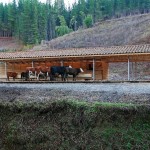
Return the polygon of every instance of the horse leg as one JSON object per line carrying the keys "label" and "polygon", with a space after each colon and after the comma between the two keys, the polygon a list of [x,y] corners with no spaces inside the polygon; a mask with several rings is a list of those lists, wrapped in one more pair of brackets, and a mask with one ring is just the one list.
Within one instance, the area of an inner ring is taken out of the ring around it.
{"label": "horse leg", "polygon": [[66,72],[64,75],[64,81],[67,81],[68,83],[68,74]]}
{"label": "horse leg", "polygon": [[37,74],[37,80],[40,80],[40,76],[39,78],[40,74],[41,73]]}
{"label": "horse leg", "polygon": [[50,76],[50,81],[54,81],[54,77],[51,73]]}
{"label": "horse leg", "polygon": [[66,74],[66,78],[68,82],[68,74]]}
{"label": "horse leg", "polygon": [[65,77],[65,81],[69,82],[68,81],[68,75],[66,73]]}
{"label": "horse leg", "polygon": [[47,71],[45,78],[46,81],[49,76],[49,73]]}
{"label": "horse leg", "polygon": [[75,75],[73,75],[73,81],[75,81]]}
{"label": "horse leg", "polygon": [[29,74],[27,72],[25,75],[25,80],[26,82],[29,78]]}
{"label": "horse leg", "polygon": [[23,81],[24,76],[22,74],[21,77],[21,81]]}
{"label": "horse leg", "polygon": [[66,81],[67,75],[68,74],[63,74],[63,80]]}
{"label": "horse leg", "polygon": [[61,76],[62,81],[64,81],[64,75],[62,73]]}
{"label": "horse leg", "polygon": [[76,81],[77,74],[76,76],[75,74],[74,81]]}

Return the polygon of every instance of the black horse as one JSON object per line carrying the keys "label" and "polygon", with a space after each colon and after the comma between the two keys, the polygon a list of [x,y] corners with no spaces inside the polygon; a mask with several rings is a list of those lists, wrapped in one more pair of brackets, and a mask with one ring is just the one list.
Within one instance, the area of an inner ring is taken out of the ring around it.
{"label": "black horse", "polygon": [[50,69],[50,79],[51,81],[55,81],[57,76],[61,75],[61,77],[62,81],[66,81],[66,68],[71,68],[71,66],[52,66]]}
{"label": "black horse", "polygon": [[26,80],[30,79],[29,78],[29,73],[27,72],[21,72],[21,80],[25,79]]}
{"label": "black horse", "polygon": [[72,68],[66,67],[65,70],[66,68],[65,77],[66,79],[68,76],[69,75],[73,75],[73,81],[76,81],[76,78],[79,73],[84,72],[82,68]]}

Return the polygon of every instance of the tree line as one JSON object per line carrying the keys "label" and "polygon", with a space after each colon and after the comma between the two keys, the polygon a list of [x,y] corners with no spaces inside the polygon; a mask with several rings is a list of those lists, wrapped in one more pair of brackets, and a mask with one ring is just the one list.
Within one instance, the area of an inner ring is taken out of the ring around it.
{"label": "tree line", "polygon": [[59,36],[61,36],[67,33],[78,30],[80,28],[91,27],[95,23],[103,20],[125,16],[137,14],[149,13],[150,9],[150,0],[79,0],[70,7],[66,8],[64,0],[56,0],[52,5],[51,0],[47,0],[47,2],[43,3],[38,0],[17,0],[19,1],[13,0],[13,2],[6,4],[0,3],[0,36],[5,36],[4,33],[9,33],[9,35],[13,36],[22,41],[26,44],[33,44],[40,43],[41,40],[50,40]]}

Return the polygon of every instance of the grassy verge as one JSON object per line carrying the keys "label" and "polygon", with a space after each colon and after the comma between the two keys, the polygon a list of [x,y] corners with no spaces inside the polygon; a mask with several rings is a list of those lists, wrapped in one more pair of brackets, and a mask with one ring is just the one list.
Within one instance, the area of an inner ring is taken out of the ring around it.
{"label": "grassy verge", "polygon": [[17,102],[15,103],[0,104],[0,138],[1,136],[0,145],[0,149],[11,150],[31,150],[35,149],[44,150],[88,150],[110,150],[114,149],[117,150],[129,150],[134,149],[144,150],[150,149],[150,110],[149,106],[142,106],[123,104],[99,103],[90,103],[74,101],[59,101],[57,102],[47,103],[43,104],[31,103],[30,104]]}

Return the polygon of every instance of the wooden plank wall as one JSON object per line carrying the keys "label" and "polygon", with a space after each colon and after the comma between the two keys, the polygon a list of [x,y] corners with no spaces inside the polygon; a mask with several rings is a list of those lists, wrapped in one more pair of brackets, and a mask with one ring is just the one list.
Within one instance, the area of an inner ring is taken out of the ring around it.
{"label": "wooden plank wall", "polygon": [[[20,77],[21,72],[24,72],[26,67],[31,67],[32,65],[32,63],[27,63],[21,64],[23,63],[19,64],[21,63],[7,63],[7,72],[17,72],[18,74],[17,78],[21,78]],[[6,78],[5,71],[5,63],[0,63],[0,78]]]}
{"label": "wooden plank wall", "polygon": [[5,78],[6,77],[5,74],[5,63],[1,62],[0,65],[0,78]]}

